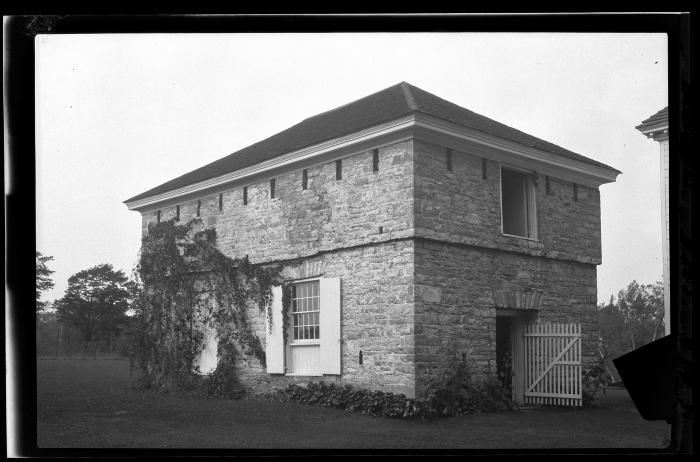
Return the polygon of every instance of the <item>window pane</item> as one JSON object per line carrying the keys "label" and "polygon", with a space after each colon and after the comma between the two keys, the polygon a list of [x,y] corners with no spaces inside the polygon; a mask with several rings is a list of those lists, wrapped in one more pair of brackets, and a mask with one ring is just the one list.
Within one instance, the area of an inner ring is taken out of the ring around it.
{"label": "window pane", "polygon": [[503,232],[507,234],[528,237],[527,210],[527,175],[503,169],[501,173],[502,193],[502,206]]}
{"label": "window pane", "polygon": [[310,281],[293,285],[293,296],[292,305],[294,333],[294,339],[318,339],[319,331],[318,323],[319,323],[319,281]]}

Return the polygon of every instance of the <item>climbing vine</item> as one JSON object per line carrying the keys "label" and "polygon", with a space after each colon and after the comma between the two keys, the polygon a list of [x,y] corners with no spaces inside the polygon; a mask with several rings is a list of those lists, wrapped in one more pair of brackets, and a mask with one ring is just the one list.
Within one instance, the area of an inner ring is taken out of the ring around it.
{"label": "climbing vine", "polygon": [[283,341],[284,345],[287,345],[288,341],[289,313],[289,308],[292,303],[292,283],[286,283],[282,285],[282,321]]}
{"label": "climbing vine", "polygon": [[[247,256],[242,258],[228,258],[216,248],[216,230],[204,226],[199,218],[185,224],[178,224],[172,220],[149,225],[148,232],[143,238],[140,258],[136,270],[136,275],[143,285],[141,296],[134,305],[135,321],[132,331],[130,358],[132,370],[138,370],[140,385],[147,387],[187,391],[200,390],[209,395],[234,396],[242,392],[236,371],[236,362],[241,354],[257,361],[265,367],[265,353],[259,338],[251,329],[246,313],[247,306],[256,305],[260,313],[270,313],[272,286],[281,284],[281,265],[252,265]],[[217,366],[213,373],[204,376],[196,373],[196,358],[202,351],[205,326],[214,327],[217,339]]]}

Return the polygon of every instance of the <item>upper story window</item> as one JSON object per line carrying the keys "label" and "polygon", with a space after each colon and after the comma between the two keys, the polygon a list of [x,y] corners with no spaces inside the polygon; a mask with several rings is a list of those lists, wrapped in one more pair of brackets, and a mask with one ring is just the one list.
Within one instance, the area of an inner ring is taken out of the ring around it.
{"label": "upper story window", "polygon": [[536,197],[534,175],[530,173],[503,167],[501,172],[502,230],[503,234],[533,239],[537,239]]}

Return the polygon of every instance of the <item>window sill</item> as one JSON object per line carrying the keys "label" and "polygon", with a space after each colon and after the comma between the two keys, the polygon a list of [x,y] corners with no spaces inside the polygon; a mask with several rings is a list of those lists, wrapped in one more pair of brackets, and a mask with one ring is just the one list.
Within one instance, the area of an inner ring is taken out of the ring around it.
{"label": "window sill", "polygon": [[310,373],[286,373],[285,376],[294,377],[321,377],[324,375],[321,373],[314,374]]}
{"label": "window sill", "polygon": [[501,235],[507,237],[516,238],[530,241],[535,242],[540,242],[539,239],[527,237],[525,236],[513,235],[501,232]]}
{"label": "window sill", "polygon": [[314,340],[312,341],[297,341],[288,343],[289,346],[309,346],[320,345],[320,340]]}

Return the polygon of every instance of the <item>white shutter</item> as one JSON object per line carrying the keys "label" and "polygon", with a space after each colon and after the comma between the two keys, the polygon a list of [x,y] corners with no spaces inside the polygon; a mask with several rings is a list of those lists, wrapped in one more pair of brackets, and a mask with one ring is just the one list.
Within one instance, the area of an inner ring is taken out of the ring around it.
{"label": "white shutter", "polygon": [[333,374],[337,375],[341,374],[341,287],[340,278],[321,278],[320,283],[320,347],[321,370],[323,374]]}
{"label": "white shutter", "polygon": [[284,373],[284,345],[283,330],[282,307],[282,286],[272,287],[272,321],[270,329],[269,319],[266,315],[266,364],[268,373],[273,373],[280,374]]}
{"label": "white shutter", "polygon": [[198,368],[199,374],[204,375],[210,374],[216,370],[218,360],[217,357],[217,352],[218,346],[216,329],[208,324],[203,327],[203,347],[199,355],[194,360],[193,368]]}

